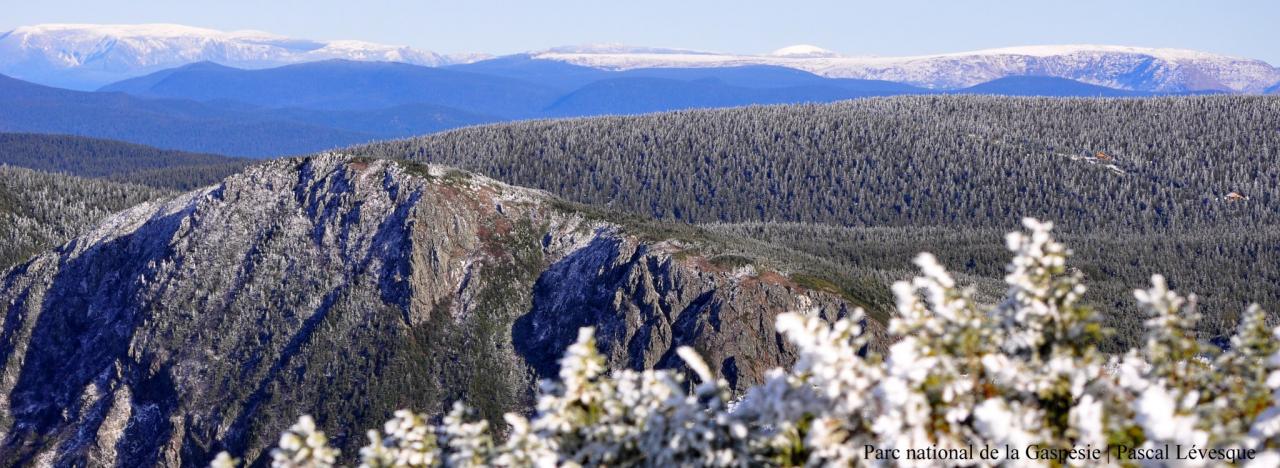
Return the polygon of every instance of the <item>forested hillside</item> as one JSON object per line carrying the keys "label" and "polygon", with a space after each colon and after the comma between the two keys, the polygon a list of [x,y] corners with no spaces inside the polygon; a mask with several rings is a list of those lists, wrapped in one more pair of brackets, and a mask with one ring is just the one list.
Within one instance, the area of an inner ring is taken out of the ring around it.
{"label": "forested hillside", "polygon": [[824,103],[875,96],[949,94],[985,94],[1030,96],[1127,97],[1208,92],[1199,88],[1138,91],[1089,84],[1064,77],[1010,75],[970,87],[923,88],[891,81],[831,77],[776,65],[741,65],[717,67],[635,68],[611,71],[547,60],[516,56],[436,69],[402,63],[335,60],[295,64],[269,69],[241,69],[202,61],[118,82],[91,93],[53,88],[0,75],[0,131],[69,134],[120,140],[166,148],[261,158],[312,153],[339,147],[427,134],[461,127],[520,119],[646,114],[656,112],[771,104]]}
{"label": "forested hillside", "polygon": [[211,184],[241,169],[253,161],[217,155],[167,150],[123,142],[64,135],[0,133],[0,164],[22,167],[43,171],[64,173],[81,177],[100,178],[155,187],[184,190]]}
{"label": "forested hillside", "polygon": [[[1280,229],[1269,227],[1247,235],[1242,227],[1229,234],[1215,228],[1175,229],[1167,233],[1138,233],[1095,235],[1085,232],[1059,236],[1075,250],[1070,267],[1079,270],[1090,283],[1089,301],[1104,310],[1121,312],[1104,316],[1105,323],[1118,332],[1107,348],[1114,351],[1141,335],[1141,320],[1133,320],[1134,305],[1130,291],[1161,271],[1180,289],[1198,293],[1201,309],[1212,312],[1199,324],[1211,340],[1229,335],[1245,306],[1252,301],[1261,301],[1271,307],[1278,303],[1276,262],[1280,255]],[[708,225],[714,233],[755,238],[780,248],[788,248],[814,255],[842,266],[862,278],[874,278],[884,285],[909,275],[912,260],[919,250],[933,253],[965,283],[977,286],[982,300],[998,297],[1008,257],[999,228],[964,229],[949,227],[900,228],[896,227],[846,227],[797,223],[742,223]]]}
{"label": "forested hillside", "polygon": [[[1054,220],[1077,247],[1095,285],[1113,280],[1118,290],[1142,284],[1151,273],[1166,272],[1175,287],[1200,294],[1213,336],[1223,336],[1222,324],[1248,300],[1259,300],[1274,311],[1280,303],[1280,256],[1276,256],[1280,201],[1274,185],[1280,180],[1280,100],[1266,97],[1206,97],[1127,100],[923,96],[858,100],[828,105],[795,105],[557,121],[543,121],[470,128],[414,139],[375,144],[353,150],[361,154],[457,165],[517,184],[543,188],[574,200],[691,222],[788,222],[858,228],[852,232],[812,225],[785,229],[785,235],[750,228],[767,238],[781,236],[813,253],[865,266],[867,257],[849,254],[879,249],[889,268],[901,268],[922,246],[986,276],[998,276],[1003,254],[989,233],[1008,231],[1022,215]],[[1118,300],[1095,304],[1113,312],[1111,319],[1133,325],[1131,301]],[[932,227],[934,235],[919,235],[921,227]],[[958,238],[973,242],[941,242]]]}
{"label": "forested hillside", "polygon": [[5,270],[37,253],[56,246],[92,227],[109,214],[144,202],[166,196],[168,192],[138,185],[126,184],[46,173],[0,165],[0,240],[0,271]]}
{"label": "forested hillside", "polygon": [[142,202],[171,195],[174,190],[185,190],[212,184],[231,174],[242,170],[251,160],[214,155],[165,150],[122,142],[64,135],[0,133],[0,239],[0,270],[4,270],[43,250],[54,247],[93,227],[108,214],[128,208]]}
{"label": "forested hillside", "polygon": [[[403,410],[368,431],[369,444],[359,450],[362,466],[396,466],[402,460],[426,460],[422,465],[465,466],[922,466],[1280,466],[1280,395],[1274,374],[1280,347],[1260,308],[1249,307],[1226,349],[1197,341],[1195,302],[1172,290],[1159,275],[1131,294],[1148,319],[1139,331],[1143,345],[1118,356],[1099,351],[1099,312],[1079,303],[1087,287],[1070,267],[1069,249],[1053,239],[1052,224],[1029,218],[1022,222],[1029,232],[1011,232],[1006,239],[1011,254],[1004,298],[993,305],[977,304],[933,255],[918,255],[919,275],[893,286],[897,310],[889,329],[895,344],[886,352],[864,351],[870,341],[858,313],[833,323],[801,312],[779,315],[775,330],[799,349],[791,371],[774,370],[766,382],[739,397],[696,348],[676,350],[691,372],[610,372],[594,328],[584,328],[562,357],[560,379],[543,382],[535,414],[504,414],[508,432],[478,420],[467,404],[459,401],[440,423],[429,413]],[[351,452],[328,443],[333,426],[307,415],[281,434],[279,446],[271,452],[275,466],[329,466]],[[223,451],[213,462],[217,468],[234,468],[237,459]],[[337,433],[353,432],[349,427],[337,426]]]}
{"label": "forested hillside", "polygon": [[[538,381],[557,375],[560,352],[574,343],[579,327],[597,327],[604,369],[684,368],[676,350],[686,346],[703,352],[728,389],[742,391],[767,379],[766,371],[792,364],[797,347],[780,340],[771,325],[779,314],[802,309],[831,320],[851,314],[861,297],[834,289],[823,271],[767,250],[690,228],[618,218],[535,191],[449,168],[328,154],[256,164],[216,185],[122,211],[89,227],[64,248],[43,252],[21,267],[0,272],[0,337],[0,466],[204,466],[220,450],[245,456],[246,466],[264,466],[279,435],[303,411],[337,427],[364,428],[405,406],[442,415],[456,401],[477,402],[478,413],[497,428],[506,412],[531,413]],[[48,177],[20,169],[18,193],[33,193],[40,213],[58,213],[41,203],[75,206],[75,199],[128,198],[121,192],[74,191]],[[368,433],[357,430],[330,433],[352,461]],[[884,337],[882,322],[866,320],[869,335]],[[886,341],[875,337],[868,347],[883,351]]]}

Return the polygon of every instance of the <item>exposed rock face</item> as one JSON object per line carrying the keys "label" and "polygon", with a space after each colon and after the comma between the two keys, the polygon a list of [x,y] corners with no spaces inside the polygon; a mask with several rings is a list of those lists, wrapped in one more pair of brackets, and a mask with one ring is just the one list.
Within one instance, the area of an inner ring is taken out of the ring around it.
{"label": "exposed rock face", "polygon": [[446,169],[332,155],[272,162],[251,168],[215,186],[120,213],[74,241],[12,269],[0,279],[0,437],[0,460],[5,465],[202,465],[221,449],[260,461],[281,430],[303,413],[312,414],[350,457],[363,442],[363,433],[403,406],[437,414],[463,398],[490,418],[529,407],[536,379],[554,374],[557,360],[580,326],[598,326],[601,346],[616,367],[678,367],[674,347],[691,344],[738,389],[759,381],[766,369],[786,364],[793,355],[773,331],[774,316],[789,310],[813,310],[832,317],[846,312],[839,298],[797,287],[781,275],[754,267],[714,268],[680,241],[645,242],[622,227],[565,209],[545,194]]}

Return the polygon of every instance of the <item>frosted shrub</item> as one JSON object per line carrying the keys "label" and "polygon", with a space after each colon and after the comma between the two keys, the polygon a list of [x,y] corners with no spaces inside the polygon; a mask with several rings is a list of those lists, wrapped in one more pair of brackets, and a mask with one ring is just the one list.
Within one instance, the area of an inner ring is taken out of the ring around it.
{"label": "frosted shrub", "polygon": [[[298,422],[281,435],[277,448],[271,451],[272,461],[272,466],[283,468],[325,468],[333,466],[339,453],[336,449],[329,447],[327,438],[323,432],[317,430],[313,419],[309,416],[302,416]],[[222,463],[234,465],[234,461],[220,455],[216,460]]]}
{"label": "frosted shrub", "polygon": [[[1050,236],[1051,224],[1027,219],[1027,233],[1011,233],[1006,241],[1014,256],[1008,268],[1006,299],[992,307],[978,304],[929,253],[916,258],[922,276],[893,286],[898,311],[888,328],[895,341],[886,354],[859,356],[866,347],[862,310],[832,324],[804,312],[779,316],[776,329],[798,348],[798,359],[789,371],[776,369],[739,401],[730,402],[726,384],[688,347],[679,350],[694,380],[672,371],[608,371],[589,327],[582,330],[561,361],[559,380],[544,382],[533,418],[508,413],[506,441],[496,442],[486,422],[468,421],[469,410],[460,403],[437,425],[428,424],[426,416],[400,410],[359,454],[363,466],[518,466],[599,465],[621,466],[876,465],[949,466],[953,465],[1084,466],[1127,464],[1197,466],[1243,463],[1274,467],[1280,457],[1280,329],[1268,329],[1263,311],[1251,306],[1226,352],[1197,341],[1195,301],[1172,292],[1160,275],[1134,296],[1147,315],[1145,347],[1114,357],[1098,352],[1096,344],[1107,335],[1094,311],[1078,303],[1085,292],[1079,273],[1066,267],[1070,252]],[[272,456],[274,466],[328,466],[337,455],[306,416],[283,436]],[[223,466],[236,462],[224,454],[215,461]]]}
{"label": "frosted shrub", "polygon": [[375,467],[426,467],[436,465],[439,448],[436,444],[435,428],[428,424],[426,416],[405,410],[396,411],[394,419],[385,422],[383,434],[373,429],[367,432],[371,443],[361,449],[360,453],[364,466]]}

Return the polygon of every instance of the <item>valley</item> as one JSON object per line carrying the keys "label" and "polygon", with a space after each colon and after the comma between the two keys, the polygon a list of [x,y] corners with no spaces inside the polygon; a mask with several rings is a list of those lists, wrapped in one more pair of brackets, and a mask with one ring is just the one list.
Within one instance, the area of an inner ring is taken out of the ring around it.
{"label": "valley", "polygon": [[[2,294],[13,304],[3,325],[8,342],[4,392],[11,412],[5,442],[20,459],[126,461],[200,459],[224,449],[257,457],[288,422],[284,408],[301,408],[342,427],[368,426],[394,407],[443,411],[453,399],[472,401],[488,421],[531,405],[535,381],[555,374],[555,358],[580,326],[594,326],[611,367],[682,368],[671,351],[683,344],[699,349],[735,392],[760,382],[766,369],[786,364],[793,350],[775,347],[770,322],[776,313],[815,307],[831,321],[863,306],[875,337],[894,315],[889,285],[912,274],[907,267],[918,251],[933,251],[984,304],[997,302],[1007,254],[998,242],[1013,212],[1065,218],[1061,235],[1076,249],[1071,265],[1093,288],[1084,299],[1112,332],[1099,343],[1106,350],[1126,349],[1142,327],[1135,303],[1116,299],[1155,271],[1200,296],[1202,340],[1224,344],[1247,301],[1275,304],[1280,239],[1266,182],[1275,178],[1267,151],[1274,151],[1275,100],[1255,97],[1209,97],[1124,101],[931,96],[495,125],[357,147],[330,154],[258,163],[77,137],[2,134],[4,163],[71,174],[61,175],[16,168],[7,170],[0,227],[12,231]],[[99,429],[118,426],[150,432],[111,435],[155,444],[125,448]],[[49,416],[72,400],[85,402],[71,419]],[[48,373],[47,358],[70,364],[73,375]],[[350,448],[360,441],[356,434],[334,433],[334,444]],[[549,192],[509,186],[484,176],[434,164],[446,164]],[[1213,152],[1215,164],[1205,170],[1199,155]],[[361,394],[361,400],[332,400],[333,394]]]}
{"label": "valley", "polygon": [[[0,30],[0,467],[135,466],[244,468],[551,466],[864,466],[911,461],[923,466],[1017,463],[1008,453],[1081,454],[1105,466],[1128,466],[1160,453],[1227,454],[1206,464],[1280,465],[1280,263],[1280,70],[1256,38],[1267,12],[1215,11],[1168,35],[1151,15],[1086,13],[1046,5],[1017,23],[991,22],[1006,10],[970,12],[939,3],[917,12],[876,4],[779,9],[746,3],[689,27],[706,5],[685,4],[659,15],[630,3],[551,9],[514,4],[474,11],[484,22],[456,20],[474,4],[340,6],[314,1],[302,15],[274,3],[232,8],[226,3],[72,10],[79,15],[163,20],[181,10],[221,12],[198,18],[204,25],[43,23]],[[691,43],[698,48],[562,44],[585,37]],[[1160,22],[1196,8],[1160,4]]]}
{"label": "valley", "polygon": [[[1075,97],[1139,97],[1220,94],[1267,94],[1280,80],[1280,71],[1263,62],[1193,51],[1106,46],[1025,47],[914,57],[847,57],[806,46],[768,55],[740,56],[681,50],[622,47],[568,47],[491,57],[478,54],[446,55],[373,44],[294,42],[261,33],[216,31],[165,25],[96,28],[83,25],[47,25],[15,30],[0,38],[0,131],[54,133],[119,140],[167,149],[258,158],[305,154],[365,143],[512,120],[642,114],[683,110],[781,104],[827,103],[859,98],[904,95],[985,95]],[[61,62],[69,54],[97,54],[99,61]],[[97,81],[64,88],[68,79]]]}
{"label": "valley", "polygon": [[[839,263],[855,277],[872,278],[884,288],[904,275],[910,259],[921,250],[938,252],[963,273],[998,280],[1004,260],[999,234],[1014,228],[1019,215],[1061,220],[1059,230],[1080,250],[1076,265],[1112,299],[1159,271],[1183,289],[1198,293],[1210,336],[1229,335],[1239,308],[1254,300],[1273,310],[1280,305],[1280,291],[1271,287],[1280,276],[1276,253],[1277,219],[1271,185],[1274,180],[1280,108],[1274,98],[1208,97],[1143,100],[1068,100],[991,97],[896,97],[823,105],[782,106],[488,126],[354,148],[352,153],[455,165],[518,184],[545,189],[572,200],[692,223],[748,223],[721,228],[760,236]],[[1116,348],[1125,348],[1142,320],[1129,301],[1094,303],[1107,312],[1107,324],[1118,330]],[[1248,288],[1224,287],[1223,278],[1253,278]],[[1102,151],[1120,171],[1087,160]],[[1232,192],[1261,195],[1237,202],[1225,198]]]}

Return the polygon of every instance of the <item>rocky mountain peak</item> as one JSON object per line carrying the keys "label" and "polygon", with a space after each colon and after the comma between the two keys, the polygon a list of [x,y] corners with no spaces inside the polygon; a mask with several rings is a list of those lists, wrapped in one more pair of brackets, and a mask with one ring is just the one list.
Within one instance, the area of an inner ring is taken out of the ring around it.
{"label": "rocky mountain peak", "polygon": [[0,456],[6,464],[201,465],[221,449],[259,458],[281,430],[303,413],[313,414],[340,446],[357,447],[364,436],[344,430],[376,426],[398,407],[438,414],[463,398],[495,422],[503,412],[529,409],[535,382],[557,371],[557,359],[582,326],[596,326],[601,349],[616,368],[680,367],[674,348],[693,345],[737,389],[759,381],[766,370],[787,364],[793,353],[773,332],[775,314],[798,309],[833,318],[848,311],[841,297],[799,287],[783,273],[752,264],[716,266],[699,239],[660,238],[575,207],[539,191],[505,185],[481,176],[445,167],[328,155],[272,161],[249,168],[217,185],[121,212],[65,245],[9,270],[0,279],[0,362],[4,365],[0,389]]}

